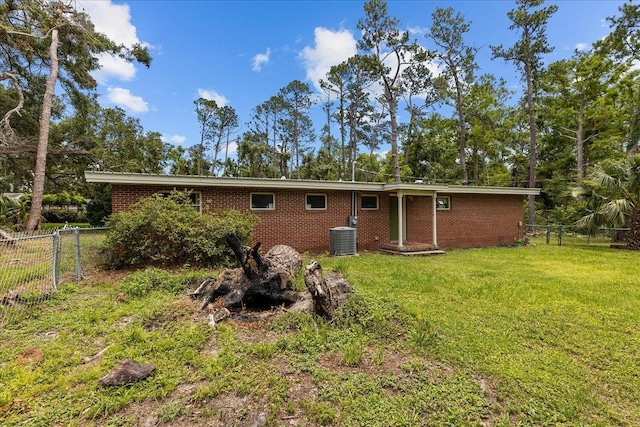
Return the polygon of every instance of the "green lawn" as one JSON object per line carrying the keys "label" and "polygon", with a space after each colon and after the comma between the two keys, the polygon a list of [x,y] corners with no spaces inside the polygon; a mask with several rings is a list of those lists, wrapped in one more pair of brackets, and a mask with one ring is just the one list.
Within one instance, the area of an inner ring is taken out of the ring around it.
{"label": "green lawn", "polygon": [[[154,270],[130,274],[121,281],[107,276],[80,284],[63,285],[55,298],[3,328],[0,338],[0,424],[37,426],[62,425],[141,425],[150,420],[158,425],[381,426],[519,425],[640,426],[640,296],[639,253],[608,249],[607,244],[545,244],[535,239],[534,246],[451,251],[443,256],[406,258],[375,254],[318,259],[326,271],[334,269],[343,273],[358,290],[341,317],[330,323],[306,314],[286,313],[211,326],[184,293],[211,272],[184,271],[171,274]],[[96,380],[125,357],[156,364],[157,371],[150,380],[122,389],[101,389]],[[27,347],[41,349],[42,359],[24,362]],[[84,362],[103,349],[100,357]]]}

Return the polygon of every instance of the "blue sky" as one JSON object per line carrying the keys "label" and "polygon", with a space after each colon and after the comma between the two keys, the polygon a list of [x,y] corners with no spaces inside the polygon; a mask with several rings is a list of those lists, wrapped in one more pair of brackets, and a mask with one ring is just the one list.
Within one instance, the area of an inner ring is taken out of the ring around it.
{"label": "blue sky", "polygon": [[[306,81],[313,89],[331,66],[339,63],[355,53],[355,44],[359,37],[355,24],[364,16],[363,1],[209,1],[203,0],[127,1],[82,0],[77,3],[90,14],[97,29],[116,41],[128,44],[139,42],[149,46],[153,61],[149,69],[106,57],[102,59],[103,69],[96,73],[101,104],[105,107],[121,106],[129,115],[139,118],[146,131],[159,131],[167,142],[187,147],[199,142],[198,126],[193,101],[200,97],[214,99],[220,105],[229,105],[237,111],[242,125],[238,132],[244,131],[251,115],[251,109],[265,101],[293,80]],[[513,65],[500,60],[491,60],[491,45],[512,46],[516,35],[509,27],[508,11],[515,8],[515,1],[412,1],[388,0],[389,14],[400,19],[400,28],[408,30],[419,43],[430,47],[423,34],[431,24],[431,15],[436,7],[451,7],[471,22],[471,31],[465,35],[465,43],[481,48],[478,58],[480,73],[490,73],[506,79],[514,88],[518,88],[518,75]],[[616,14],[623,1],[547,0],[546,4],[557,4],[559,8],[548,24],[548,41],[556,50],[545,59],[549,62],[570,57],[575,49],[584,49],[610,32],[605,18]],[[316,123],[317,134],[322,123]]]}

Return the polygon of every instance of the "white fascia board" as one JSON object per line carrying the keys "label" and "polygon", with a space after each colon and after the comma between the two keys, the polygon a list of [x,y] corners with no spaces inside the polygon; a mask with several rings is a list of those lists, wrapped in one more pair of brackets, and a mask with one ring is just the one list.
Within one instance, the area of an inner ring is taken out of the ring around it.
{"label": "white fascia board", "polygon": [[431,193],[436,192],[443,191],[448,187],[443,185],[425,184],[403,183],[388,183],[384,185],[384,189],[389,192],[394,192],[401,193],[405,195],[418,195],[426,193]]}
{"label": "white fascia board", "polygon": [[85,171],[86,182],[107,183],[126,185],[151,185],[197,187],[236,187],[256,189],[293,189],[316,190],[349,190],[373,192],[384,192],[384,187],[382,183],[375,183],[299,180],[276,179],[240,178],[231,178],[192,176],[181,176],[100,172]]}
{"label": "white fascia board", "polygon": [[541,190],[540,188],[529,188],[507,187],[489,187],[467,186],[448,186],[438,192],[444,193],[485,194],[512,195],[539,195]]}
{"label": "white fascia board", "polygon": [[525,195],[540,195],[540,189],[536,188],[498,187],[465,186],[428,184],[404,183],[389,183],[384,186],[386,191],[401,193],[404,195],[416,195],[434,193],[481,194]]}
{"label": "white fascia board", "polygon": [[227,187],[261,189],[286,189],[355,191],[370,192],[395,192],[407,195],[415,195],[441,193],[476,194],[531,195],[540,195],[540,189],[532,188],[459,186],[428,184],[404,183],[375,183],[340,181],[327,181],[251,178],[226,178],[206,176],[166,175],[85,171],[86,182],[121,184],[126,185],[148,185],[194,187]]}

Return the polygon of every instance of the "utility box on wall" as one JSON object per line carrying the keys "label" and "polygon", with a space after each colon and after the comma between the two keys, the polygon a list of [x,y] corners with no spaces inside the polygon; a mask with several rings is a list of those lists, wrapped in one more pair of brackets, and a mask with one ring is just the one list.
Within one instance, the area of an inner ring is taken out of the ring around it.
{"label": "utility box on wall", "polygon": [[336,227],[329,230],[330,244],[330,253],[333,255],[356,255],[356,229],[351,227]]}
{"label": "utility box on wall", "polygon": [[350,215],[348,218],[348,227],[357,229],[358,220],[358,216],[354,215]]}

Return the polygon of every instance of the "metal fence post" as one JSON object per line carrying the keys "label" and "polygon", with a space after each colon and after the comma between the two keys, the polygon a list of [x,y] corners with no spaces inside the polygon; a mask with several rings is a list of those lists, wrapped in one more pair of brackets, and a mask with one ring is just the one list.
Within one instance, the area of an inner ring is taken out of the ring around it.
{"label": "metal fence post", "polygon": [[562,239],[563,231],[563,227],[561,224],[559,228],[558,239],[558,246],[562,246]]}
{"label": "metal fence post", "polygon": [[52,265],[53,271],[53,287],[54,291],[57,290],[57,286],[59,282],[60,272],[60,256],[61,250],[60,239],[60,235],[58,231],[53,232],[53,267]]}
{"label": "metal fence post", "polygon": [[77,226],[74,230],[75,254],[75,260],[76,278],[76,282],[80,282],[82,278],[82,272],[80,242],[80,231]]}
{"label": "metal fence post", "polygon": [[546,230],[546,244],[549,244],[550,242],[551,227],[547,225]]}

